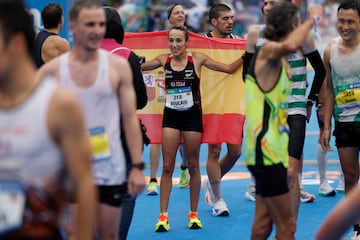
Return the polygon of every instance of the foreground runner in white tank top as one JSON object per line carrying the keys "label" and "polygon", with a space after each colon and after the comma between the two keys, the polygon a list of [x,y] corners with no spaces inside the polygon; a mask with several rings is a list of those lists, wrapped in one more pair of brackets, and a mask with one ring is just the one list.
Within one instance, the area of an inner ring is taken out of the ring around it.
{"label": "foreground runner in white tank top", "polygon": [[69,186],[80,207],[78,213],[76,222],[82,224],[77,226],[77,239],[92,239],[95,216],[95,189],[92,181],[89,145],[85,131],[79,102],[73,94],[68,91],[58,88],[54,78],[40,78],[36,76],[36,68],[32,56],[35,35],[31,18],[20,0],[0,1],[0,130],[0,239],[12,240],[61,239],[60,224],[62,217],[62,210],[68,197]]}
{"label": "foreground runner in white tank top", "polygon": [[[70,24],[71,30],[74,34],[74,47],[70,52],[57,58],[45,65],[39,70],[41,74],[49,74],[55,76],[62,86],[72,90],[80,99],[91,146],[93,171],[95,182],[98,187],[99,195],[99,214],[97,224],[97,231],[99,239],[116,239],[121,213],[121,200],[127,186],[130,195],[136,195],[142,192],[145,186],[145,178],[142,171],[143,165],[142,160],[142,136],[136,112],[136,99],[130,66],[126,60],[118,56],[99,49],[102,40],[105,34],[106,19],[104,10],[101,4],[94,0],[76,2],[70,12]],[[120,137],[119,123],[120,119],[120,113],[125,132],[126,141],[129,147],[133,167],[128,178],[128,183],[126,187],[126,165]]]}

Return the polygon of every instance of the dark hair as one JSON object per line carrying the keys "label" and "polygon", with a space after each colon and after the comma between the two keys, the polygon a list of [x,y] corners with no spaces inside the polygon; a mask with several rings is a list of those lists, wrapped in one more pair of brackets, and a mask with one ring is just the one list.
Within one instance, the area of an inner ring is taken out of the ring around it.
{"label": "dark hair", "polygon": [[216,4],[211,7],[209,11],[209,17],[210,23],[212,19],[218,19],[220,15],[220,12],[227,12],[232,11],[231,8],[224,4],[218,3],[220,4]]}
{"label": "dark hair", "polygon": [[101,8],[103,7],[101,3],[97,0],[76,0],[74,4],[70,11],[69,16],[70,21],[75,21],[78,17],[79,14],[81,10],[85,8],[89,8],[96,7]]}
{"label": "dark hair", "polygon": [[61,20],[63,16],[63,11],[61,5],[57,3],[51,3],[44,7],[41,14],[44,27],[44,28],[48,29],[52,28],[56,28],[61,22]]}
{"label": "dark hair", "polygon": [[360,17],[360,4],[358,0],[345,0],[341,2],[339,6],[337,11],[339,12],[339,10],[344,9],[349,10],[347,9],[351,9],[357,11],[357,12]]}
{"label": "dark hair", "polygon": [[104,9],[106,16],[106,32],[104,37],[114,39],[117,43],[121,44],[123,43],[124,35],[124,27],[123,29],[121,18],[118,12],[115,8],[111,7],[104,7]]}
{"label": "dark hair", "polygon": [[27,44],[27,49],[29,54],[32,55],[34,46],[35,33],[33,24],[33,20],[26,8],[22,0],[0,0],[0,29],[6,47],[10,41],[13,36],[18,33],[23,33]]}
{"label": "dark hair", "polygon": [[167,17],[169,21],[171,15],[174,8],[179,5],[180,7],[180,4],[176,3],[171,5],[167,8]]}
{"label": "dark hair", "polygon": [[283,1],[274,5],[269,12],[266,21],[266,25],[264,29],[264,37],[270,40],[276,41],[278,40],[292,31],[293,25],[294,23],[298,22],[299,18],[298,14],[299,12],[298,8],[295,4],[285,1]]}
{"label": "dark hair", "polygon": [[175,25],[177,26],[173,26],[169,29],[168,36],[171,30],[179,30],[184,32],[185,37],[185,41],[188,41],[189,39],[189,32],[186,26],[182,25]]}

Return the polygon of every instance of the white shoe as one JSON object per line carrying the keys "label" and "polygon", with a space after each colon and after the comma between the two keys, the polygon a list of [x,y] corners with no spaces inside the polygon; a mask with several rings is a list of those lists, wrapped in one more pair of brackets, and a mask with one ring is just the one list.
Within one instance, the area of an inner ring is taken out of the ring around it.
{"label": "white shoe", "polygon": [[248,190],[245,193],[245,197],[249,200],[255,202],[256,200],[256,191],[254,187],[253,186],[249,186]]}
{"label": "white shoe", "polygon": [[217,201],[216,201],[212,209],[212,212],[213,216],[228,216],[229,214],[229,209],[228,209],[226,204],[224,200],[221,198]]}
{"label": "white shoe", "polygon": [[327,180],[320,182],[319,192],[317,192],[321,195],[326,196],[334,196],[336,195],[336,191],[330,186]]}
{"label": "white shoe", "polygon": [[214,207],[213,206],[215,202],[215,197],[212,190],[210,182],[209,182],[208,178],[206,178],[202,180],[201,185],[202,188],[205,192],[205,199],[206,203],[212,207]]}
{"label": "white shoe", "polygon": [[350,237],[349,240],[360,240],[360,234],[359,236],[357,231],[354,231]]}
{"label": "white shoe", "polygon": [[336,188],[337,191],[345,191],[345,187],[344,178],[342,177],[339,182],[337,187]]}
{"label": "white shoe", "polygon": [[315,200],[315,196],[314,195],[309,193],[301,186],[300,191],[300,201],[304,203],[309,203],[314,201]]}

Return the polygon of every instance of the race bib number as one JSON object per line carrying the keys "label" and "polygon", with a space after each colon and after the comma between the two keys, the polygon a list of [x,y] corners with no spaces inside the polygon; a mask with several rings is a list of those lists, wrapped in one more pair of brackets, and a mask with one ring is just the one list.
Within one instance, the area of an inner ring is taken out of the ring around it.
{"label": "race bib number", "polygon": [[22,226],[24,209],[25,209],[25,202],[26,198],[25,194],[25,190],[22,184],[16,181],[6,181],[0,180],[0,235],[4,234],[11,231],[19,228]]}
{"label": "race bib number", "polygon": [[97,127],[89,130],[90,143],[93,160],[96,161],[107,159],[111,157],[111,151],[108,136],[106,132],[104,127]]}
{"label": "race bib number", "polygon": [[183,88],[179,88],[169,89],[166,92],[166,107],[177,110],[185,110],[191,108],[193,105],[193,98],[192,91],[191,87],[187,87]]}
{"label": "race bib number", "polygon": [[336,103],[339,105],[347,104],[352,103],[360,103],[360,86],[357,86],[360,84],[348,84],[350,85],[346,86],[344,90],[340,91],[336,97]]}

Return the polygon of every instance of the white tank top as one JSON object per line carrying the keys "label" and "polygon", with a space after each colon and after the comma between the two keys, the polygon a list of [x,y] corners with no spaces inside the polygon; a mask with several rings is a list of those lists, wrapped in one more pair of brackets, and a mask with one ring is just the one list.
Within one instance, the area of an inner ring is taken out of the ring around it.
{"label": "white tank top", "polygon": [[57,183],[63,183],[63,179],[61,179],[65,165],[62,153],[59,148],[53,141],[48,132],[47,119],[48,106],[50,101],[57,86],[55,80],[51,78],[45,78],[37,87],[29,98],[19,106],[13,109],[9,110],[0,109],[0,178],[4,179],[5,174],[20,181],[27,186],[42,187]]}
{"label": "white tank top", "polygon": [[100,49],[98,52],[98,68],[96,80],[92,86],[85,88],[79,87],[72,79],[69,68],[69,59],[70,53],[66,53],[60,57],[60,83],[62,87],[69,89],[75,93],[79,98],[81,103],[86,125],[89,135],[93,157],[92,162],[94,178],[97,185],[120,185],[126,181],[126,163],[120,137],[120,108],[117,96],[110,84],[108,69],[108,52]]}
{"label": "white tank top", "polygon": [[331,46],[330,51],[330,56],[331,74],[335,98],[334,117],[336,121],[345,122],[360,122],[360,63],[359,59],[360,51],[360,43],[350,54],[343,54],[339,52],[339,46],[341,39],[339,36]]}

